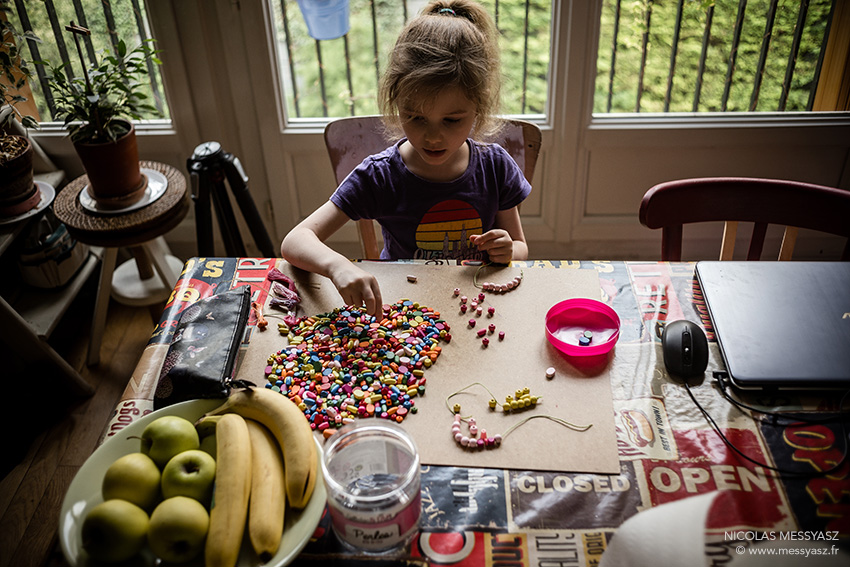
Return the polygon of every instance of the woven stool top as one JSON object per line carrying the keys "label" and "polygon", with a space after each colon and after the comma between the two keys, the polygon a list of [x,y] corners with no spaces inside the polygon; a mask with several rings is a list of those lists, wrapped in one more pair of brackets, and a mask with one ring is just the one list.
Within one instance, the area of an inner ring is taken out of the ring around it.
{"label": "woven stool top", "polygon": [[185,177],[179,170],[166,164],[152,161],[141,161],[139,166],[162,173],[167,179],[167,188],[164,194],[154,202],[138,209],[119,214],[100,214],[84,208],[80,202],[79,195],[88,183],[88,178],[85,174],[77,178],[57,194],[53,205],[55,214],[66,226],[73,237],[86,244],[110,247],[132,246],[146,242],[164,234],[178,225],[189,211],[190,203]]}

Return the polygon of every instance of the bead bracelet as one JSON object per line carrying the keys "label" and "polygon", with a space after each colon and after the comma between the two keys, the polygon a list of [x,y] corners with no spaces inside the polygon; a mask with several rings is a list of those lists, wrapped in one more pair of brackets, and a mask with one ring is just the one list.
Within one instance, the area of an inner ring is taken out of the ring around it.
{"label": "bead bracelet", "polygon": [[523,268],[520,268],[520,275],[515,277],[507,283],[499,284],[488,282],[481,284],[478,283],[478,278],[481,270],[491,264],[489,263],[480,265],[473,276],[473,285],[481,290],[501,293],[505,293],[511,291],[519,286],[524,276]]}
{"label": "bead bracelet", "polygon": [[[512,432],[532,419],[545,418],[565,427],[580,432],[588,430],[593,424],[580,426],[558,417],[545,414],[538,414],[530,416],[518,422],[512,426],[503,434],[496,434],[491,437],[487,435],[486,430],[479,428],[474,417],[470,416],[464,417],[460,415],[460,404],[455,404],[451,406],[449,401],[452,397],[461,393],[474,386],[481,386],[492,396],[488,404],[491,410],[495,410],[497,405],[495,397],[485,385],[479,382],[474,382],[447,396],[446,401],[447,408],[454,416],[451,432],[453,439],[462,447],[473,449],[486,449],[500,447],[503,440]],[[527,407],[533,407],[543,399],[530,395],[528,388],[515,391],[515,396],[506,396],[507,403],[501,406],[504,413]],[[467,422],[468,435],[464,435],[461,430],[461,422]]]}

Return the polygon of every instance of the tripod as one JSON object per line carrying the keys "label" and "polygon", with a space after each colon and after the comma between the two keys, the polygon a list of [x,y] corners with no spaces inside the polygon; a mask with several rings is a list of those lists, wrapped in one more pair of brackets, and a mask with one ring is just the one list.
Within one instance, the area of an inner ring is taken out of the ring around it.
{"label": "tripod", "polygon": [[215,251],[211,213],[211,201],[215,208],[217,221],[221,230],[227,256],[234,257],[245,257],[247,253],[224,184],[226,179],[257,246],[265,257],[273,258],[277,255],[247,186],[248,179],[238,158],[222,149],[220,143],[212,141],[204,143],[196,147],[192,156],[187,161],[187,168],[190,174],[192,193],[192,199],[195,204],[195,217],[199,257],[215,257]]}

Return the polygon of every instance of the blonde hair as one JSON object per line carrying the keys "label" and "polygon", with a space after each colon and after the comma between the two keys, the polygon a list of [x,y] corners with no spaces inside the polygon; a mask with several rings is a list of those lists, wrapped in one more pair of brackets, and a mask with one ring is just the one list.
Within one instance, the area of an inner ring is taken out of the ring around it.
{"label": "blonde hair", "polygon": [[476,122],[472,133],[476,138],[483,139],[494,134],[502,124],[496,116],[499,111],[501,79],[497,31],[493,20],[481,5],[471,0],[436,0],[429,3],[422,12],[405,26],[395,44],[379,86],[378,102],[388,130],[400,132],[403,120],[398,112],[401,105],[414,103],[425,106],[445,88],[457,86],[476,107]]}

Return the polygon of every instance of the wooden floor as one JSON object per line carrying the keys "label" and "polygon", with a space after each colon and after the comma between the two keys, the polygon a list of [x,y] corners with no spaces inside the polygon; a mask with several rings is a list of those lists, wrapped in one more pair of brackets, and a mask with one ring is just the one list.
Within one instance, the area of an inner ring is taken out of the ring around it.
{"label": "wooden floor", "polygon": [[2,410],[2,480],[0,484],[0,567],[60,566],[65,564],[58,546],[58,521],[61,504],[68,486],[79,468],[95,448],[114,407],[121,395],[164,307],[162,304],[149,307],[129,307],[110,302],[99,365],[90,367],[85,365],[94,300],[92,292],[79,296],[51,337],[51,344],[95,389],[94,395],[84,399],[75,399],[64,392],[61,384],[37,367],[11,384],[4,378],[5,406]]}

